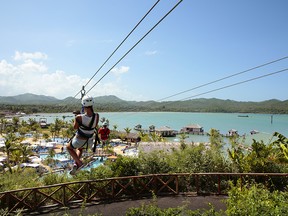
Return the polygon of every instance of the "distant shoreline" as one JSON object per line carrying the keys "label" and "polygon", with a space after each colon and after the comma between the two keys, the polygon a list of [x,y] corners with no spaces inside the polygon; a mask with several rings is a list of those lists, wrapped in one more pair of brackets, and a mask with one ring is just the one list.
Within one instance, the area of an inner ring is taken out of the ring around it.
{"label": "distant shoreline", "polygon": [[[200,98],[182,101],[166,101],[162,102],[152,101],[127,101],[112,95],[107,96],[94,97],[95,103],[94,109],[100,112],[193,112],[216,113],[244,113],[277,114],[288,114],[288,100],[283,101],[275,99],[257,102],[249,101],[242,101],[226,100],[214,98]],[[81,105],[80,100],[72,97],[61,100],[48,96],[29,94],[6,97],[0,97],[0,113],[6,111],[12,110],[11,107],[17,112],[32,113],[42,113],[40,112],[48,113],[69,112],[71,113],[75,110],[81,109]]]}

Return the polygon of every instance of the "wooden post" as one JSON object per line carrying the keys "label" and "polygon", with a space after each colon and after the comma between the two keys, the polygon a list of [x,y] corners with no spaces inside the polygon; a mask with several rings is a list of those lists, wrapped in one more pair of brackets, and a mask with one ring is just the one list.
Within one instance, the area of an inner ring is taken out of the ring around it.
{"label": "wooden post", "polygon": [[196,192],[198,195],[199,191],[199,176],[200,175],[196,174],[196,183],[195,181],[196,185]]}
{"label": "wooden post", "polygon": [[222,194],[221,193],[221,181],[220,176],[221,175],[217,174],[218,180],[218,195]]}
{"label": "wooden post", "polygon": [[175,185],[176,193],[178,196],[179,192],[179,179],[177,175],[175,179]]}

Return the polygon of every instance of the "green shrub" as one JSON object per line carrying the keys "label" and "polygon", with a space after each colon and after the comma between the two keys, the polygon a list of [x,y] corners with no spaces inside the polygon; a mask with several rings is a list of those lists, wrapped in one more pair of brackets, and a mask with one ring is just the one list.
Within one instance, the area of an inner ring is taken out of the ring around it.
{"label": "green shrub", "polygon": [[271,216],[275,215],[288,215],[288,202],[287,204],[288,192],[281,192],[277,191],[271,192],[267,189],[261,184],[254,184],[252,185],[247,185],[241,189],[237,186],[232,186],[228,194],[229,198],[227,200],[227,207],[226,214],[235,216],[239,215],[246,215],[253,216],[259,215],[263,216],[267,215]]}

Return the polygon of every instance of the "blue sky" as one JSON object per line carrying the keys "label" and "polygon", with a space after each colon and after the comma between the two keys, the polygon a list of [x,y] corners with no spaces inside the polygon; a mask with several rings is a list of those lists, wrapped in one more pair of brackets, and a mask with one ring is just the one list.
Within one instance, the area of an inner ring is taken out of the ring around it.
{"label": "blue sky", "polygon": [[[93,96],[114,95],[122,99],[141,101],[154,100],[159,101],[163,98],[170,97],[165,100],[183,100],[189,98],[216,98],[243,101],[260,101],[272,99],[287,100],[287,91],[288,71],[276,74],[227,88],[224,87],[288,68],[288,58],[270,65],[200,88],[196,87],[284,57],[288,56],[288,39],[287,14],[288,0],[243,0],[239,1],[223,0],[185,0],[172,12],[120,62],[111,70],[115,63],[153,27],[178,1],[174,0],[162,0],[98,73],[85,89]],[[127,35],[153,5],[157,0],[138,1],[134,0],[108,0],[104,1],[94,0],[40,0],[11,0],[7,1],[1,0],[0,17],[1,23],[0,46],[0,96],[9,96],[30,93],[52,96],[61,99],[71,96],[75,96]],[[111,71],[98,83],[99,80],[107,71]],[[173,97],[168,96],[179,94]],[[91,88],[96,83],[95,87]]]}

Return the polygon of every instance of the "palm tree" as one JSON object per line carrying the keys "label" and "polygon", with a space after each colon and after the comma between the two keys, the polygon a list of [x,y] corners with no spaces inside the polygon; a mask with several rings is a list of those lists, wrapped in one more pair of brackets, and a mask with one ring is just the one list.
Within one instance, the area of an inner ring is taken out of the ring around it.
{"label": "palm tree", "polygon": [[33,130],[33,127],[36,125],[38,125],[38,123],[35,119],[31,118],[29,118],[28,121],[29,127],[30,125],[30,130]]}
{"label": "palm tree", "polygon": [[56,136],[59,136],[61,130],[63,125],[65,125],[62,123],[64,122],[59,119],[57,118],[56,117],[54,125],[55,133]]}
{"label": "palm tree", "polygon": [[44,161],[43,164],[48,165],[51,169],[51,166],[55,166],[56,162],[56,159],[55,161],[54,157],[56,153],[54,149],[52,148],[51,147],[48,151],[48,155]]}
{"label": "palm tree", "polygon": [[5,140],[4,145],[5,143],[4,151],[6,154],[7,158],[6,160],[7,166],[10,170],[11,174],[12,172],[12,171],[10,167],[10,157],[12,152],[15,148],[15,144],[17,140],[17,138],[14,133],[8,133],[5,137],[4,135]]}
{"label": "palm tree", "polygon": [[128,141],[128,137],[132,129],[128,127],[124,128],[124,129],[126,133],[127,145],[129,142]]}
{"label": "palm tree", "polygon": [[12,123],[13,131],[16,132],[18,131],[19,123],[20,121],[18,117],[13,117],[12,119]]}
{"label": "palm tree", "polygon": [[52,123],[51,125],[50,123],[49,130],[50,131],[53,141],[55,138],[55,134],[56,132],[54,123]]}
{"label": "palm tree", "polygon": [[32,155],[32,151],[30,147],[29,149],[29,146],[21,144],[20,144],[19,148],[18,148],[21,154],[21,161],[23,162],[27,162],[29,160],[29,156]]}
{"label": "palm tree", "polygon": [[159,142],[164,141],[164,138],[163,137],[159,135],[154,131],[155,132],[151,132],[150,135],[152,141],[154,142],[161,141]]}
{"label": "palm tree", "polygon": [[139,135],[141,139],[141,141],[149,141],[149,136],[146,132],[145,134],[145,131],[142,130],[138,132]]}
{"label": "palm tree", "polygon": [[7,123],[7,119],[1,118],[0,121],[0,134],[2,135],[6,128]]}
{"label": "palm tree", "polygon": [[116,131],[117,131],[118,125],[113,125],[113,130]]}

